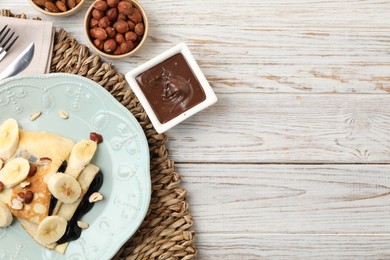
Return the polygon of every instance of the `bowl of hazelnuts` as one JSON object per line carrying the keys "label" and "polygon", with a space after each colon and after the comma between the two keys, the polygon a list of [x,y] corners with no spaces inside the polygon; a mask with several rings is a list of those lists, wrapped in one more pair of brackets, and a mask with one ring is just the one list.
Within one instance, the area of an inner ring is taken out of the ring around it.
{"label": "bowl of hazelnuts", "polygon": [[84,27],[88,42],[97,53],[111,59],[119,59],[130,56],[137,52],[145,42],[148,31],[148,21],[145,12],[140,4],[134,0],[98,0],[93,3],[87,12],[84,23]]}
{"label": "bowl of hazelnuts", "polygon": [[85,0],[29,0],[30,4],[37,10],[47,15],[54,16],[68,16],[75,13],[76,12],[80,9]]}

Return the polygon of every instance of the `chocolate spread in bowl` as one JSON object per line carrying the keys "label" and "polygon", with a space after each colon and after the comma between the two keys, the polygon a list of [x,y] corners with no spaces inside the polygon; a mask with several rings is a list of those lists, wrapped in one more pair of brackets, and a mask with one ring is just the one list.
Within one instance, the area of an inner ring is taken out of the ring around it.
{"label": "chocolate spread in bowl", "polygon": [[206,98],[205,92],[182,54],[178,53],[167,59],[155,66],[137,76],[136,80],[156,115],[161,124],[169,121],[200,103],[203,102]]}

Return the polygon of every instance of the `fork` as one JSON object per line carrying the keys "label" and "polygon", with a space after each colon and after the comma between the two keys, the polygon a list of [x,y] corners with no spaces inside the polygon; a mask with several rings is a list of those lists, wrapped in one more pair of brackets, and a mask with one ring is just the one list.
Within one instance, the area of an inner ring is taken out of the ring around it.
{"label": "fork", "polygon": [[[16,41],[19,37],[20,36],[16,36],[15,38],[12,37],[16,34],[13,31],[9,37],[7,37],[11,29],[9,27],[7,30],[8,25],[6,25],[1,29],[0,34],[0,61],[3,59],[10,50]],[[4,39],[6,41],[3,43]],[[5,30],[5,34],[4,32]]]}

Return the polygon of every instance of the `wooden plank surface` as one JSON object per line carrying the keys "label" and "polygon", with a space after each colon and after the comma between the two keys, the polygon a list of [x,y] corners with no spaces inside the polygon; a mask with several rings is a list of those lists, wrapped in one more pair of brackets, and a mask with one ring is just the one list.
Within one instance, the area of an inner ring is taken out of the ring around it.
{"label": "wooden plank surface", "polygon": [[229,235],[219,234],[215,235],[205,234],[199,234],[197,237],[199,252],[199,259],[208,259],[212,260],[217,259],[240,260],[274,259],[299,260],[305,259],[309,260],[318,259],[364,259],[368,260],[377,259],[390,259],[390,251],[389,247],[390,241],[390,236],[374,235],[353,236],[337,235],[325,235],[321,236],[315,235],[287,235],[283,234],[277,235],[253,235],[239,234]]}
{"label": "wooden plank surface", "polygon": [[388,163],[390,159],[390,139],[389,135],[390,123],[390,95],[344,95],[326,94],[313,95],[272,94],[254,95],[250,93],[219,94],[219,101],[216,105],[186,121],[170,131],[170,141],[169,146],[174,159],[179,162],[245,162],[270,163]]}
{"label": "wooden plank surface", "polygon": [[[257,92],[266,93],[385,93],[390,90],[390,79],[388,74],[390,41],[390,3],[381,1],[326,1],[322,0],[310,1],[301,0],[287,1],[245,0],[238,5],[233,1],[207,1],[202,0],[186,1],[141,1],[149,15],[150,25],[149,37],[144,47],[133,57],[118,61],[112,61],[121,73],[125,73],[176,44],[182,42],[187,43],[205,74],[217,93]],[[53,20],[58,28],[63,27],[73,35],[82,43],[86,43],[82,25],[88,3],[76,15],[66,18],[55,18],[46,16],[32,9],[26,1],[14,1],[6,0],[1,2],[0,7],[12,7],[15,13],[25,12],[30,16],[40,16],[44,19]]]}
{"label": "wooden plank surface", "polygon": [[177,164],[177,170],[182,173],[183,185],[188,192],[188,196],[197,231],[201,233],[230,234],[351,234],[373,234],[390,235],[390,224],[389,220],[390,206],[390,165],[305,165],[213,164],[197,165]]}

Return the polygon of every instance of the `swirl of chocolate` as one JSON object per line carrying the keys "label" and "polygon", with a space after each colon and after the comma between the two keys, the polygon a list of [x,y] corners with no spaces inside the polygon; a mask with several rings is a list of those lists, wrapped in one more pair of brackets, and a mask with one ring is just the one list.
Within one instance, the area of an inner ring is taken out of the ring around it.
{"label": "swirl of chocolate", "polygon": [[152,68],[142,73],[136,77],[136,80],[160,122],[163,123],[167,122],[205,100],[206,97],[202,87],[184,58],[183,54],[178,53]]}

